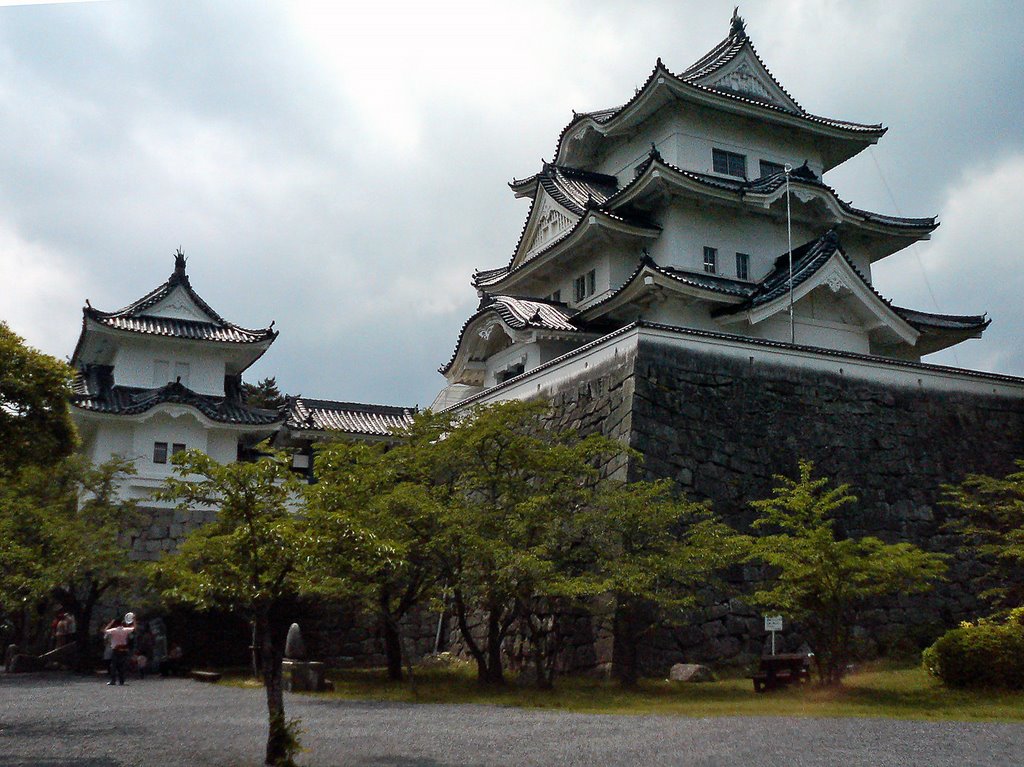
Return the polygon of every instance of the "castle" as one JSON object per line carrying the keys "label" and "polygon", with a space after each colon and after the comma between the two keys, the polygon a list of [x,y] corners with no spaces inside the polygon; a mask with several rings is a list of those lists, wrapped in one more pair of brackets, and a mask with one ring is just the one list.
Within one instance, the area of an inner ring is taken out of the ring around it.
{"label": "castle", "polygon": [[[934,314],[893,304],[872,282],[872,264],[931,236],[936,219],[896,217],[855,208],[825,182],[824,175],[882,138],[886,128],[813,115],[788,94],[759,57],[741,19],[734,14],[727,38],[677,75],[659,60],[643,85],[620,107],[574,114],[558,137],[555,155],[536,173],[509,186],[532,203],[509,263],[473,274],[481,304],[461,328],[433,409],[456,409],[513,398],[548,398],[555,427],[602,432],[640,451],[645,460],[611,466],[619,476],[667,477],[738,526],[750,520],[749,500],[769,495],[775,474],[793,474],[799,459],[812,459],[820,473],[852,484],[860,500],[839,522],[840,533],[896,539],[955,554],[948,579],[927,595],[880,604],[857,630],[880,647],[898,636],[927,637],[978,609],[970,581],[977,568],[944,528],[939,486],[973,472],[1004,474],[1024,452],[1024,379],[923,363],[922,356],[983,335],[988,317]],[[82,334],[72,360],[79,372],[73,411],[89,455],[98,461],[116,452],[137,457],[140,472],[128,490],[141,499],[167,475],[167,456],[184,447],[199,447],[220,460],[234,460],[267,436],[294,450],[297,470],[310,471],[310,443],[336,429],[356,439],[381,439],[410,420],[411,409],[298,399],[278,412],[249,407],[241,396],[241,375],[273,342],[277,331],[244,329],[221,318],[191,289],[181,254],[168,281],[119,312],[84,309]],[[704,616],[682,637],[652,637],[645,658],[650,669],[677,657],[729,658],[760,651],[759,618],[728,602]],[[146,552],[171,548],[191,521],[160,509]],[[613,653],[590,636],[577,644],[578,667],[606,662]]]}

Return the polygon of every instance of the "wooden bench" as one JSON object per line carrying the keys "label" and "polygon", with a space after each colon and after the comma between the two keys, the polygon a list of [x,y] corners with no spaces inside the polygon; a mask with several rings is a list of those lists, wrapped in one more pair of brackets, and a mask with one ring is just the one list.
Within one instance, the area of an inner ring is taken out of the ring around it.
{"label": "wooden bench", "polygon": [[752,676],[755,692],[759,693],[788,686],[795,683],[800,684],[808,682],[810,678],[809,657],[803,654],[777,654],[779,655],[763,656],[760,661],[759,670]]}

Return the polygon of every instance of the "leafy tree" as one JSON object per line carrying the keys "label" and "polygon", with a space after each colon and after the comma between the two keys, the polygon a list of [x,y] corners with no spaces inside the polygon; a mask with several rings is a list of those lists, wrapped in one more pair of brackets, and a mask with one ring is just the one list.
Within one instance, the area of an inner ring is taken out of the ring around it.
{"label": "leafy tree", "polygon": [[425,486],[412,482],[428,430],[421,427],[409,434],[405,445],[388,452],[382,447],[349,442],[331,443],[318,447],[315,460],[318,482],[308,489],[310,523],[319,531],[321,541],[329,540],[334,532],[346,536],[350,529],[358,529],[373,535],[379,547],[386,548],[387,556],[371,557],[356,568],[351,561],[339,563],[341,570],[350,572],[349,585],[368,611],[377,614],[384,639],[389,678],[402,680],[402,656],[401,621],[413,608],[426,602],[437,586],[438,572],[434,550],[439,538],[443,513]]}
{"label": "leafy tree", "polygon": [[277,386],[276,377],[266,377],[255,384],[243,383],[242,387],[243,395],[247,404],[253,407],[269,409],[279,409],[286,403],[287,399]]}
{"label": "leafy tree", "polygon": [[307,586],[311,533],[303,517],[290,511],[298,497],[298,484],[285,456],[275,455],[250,463],[219,464],[200,451],[189,450],[172,458],[177,478],[169,478],[155,497],[177,503],[180,508],[215,507],[218,511],[216,521],[191,532],[176,553],[163,557],[153,568],[154,581],[166,599],[206,609],[218,607],[239,612],[253,622],[266,693],[269,725],[265,757],[267,765],[290,765],[297,746],[295,723],[285,720],[282,681],[282,663],[291,605]]}
{"label": "leafy tree", "polygon": [[117,588],[140,582],[139,565],[131,559],[131,531],[140,523],[135,502],[119,498],[118,488],[125,477],[135,472],[133,463],[116,457],[96,467],[80,456],[71,456],[50,467],[27,466],[0,485],[0,547],[6,551],[0,566],[0,606],[10,611],[19,601],[23,604],[51,595],[75,616],[80,666],[88,668],[89,628],[95,606],[104,595]]}
{"label": "leafy tree", "polygon": [[[574,433],[543,429],[548,406],[545,402],[509,402],[477,408],[457,422],[434,424],[433,430],[444,434],[433,443],[421,470],[432,495],[445,514],[435,547],[440,573],[451,594],[454,613],[465,645],[476,662],[481,683],[501,684],[505,681],[501,647],[518,621],[524,627],[538,665],[543,666],[539,642],[552,633],[551,620],[536,613],[551,614],[552,600],[567,600],[591,594],[598,584],[583,562],[585,532],[577,520],[597,493],[600,463],[624,451],[620,443],[595,435],[581,439]],[[482,619],[482,630],[474,630],[474,618]]]}
{"label": "leafy tree", "polygon": [[981,594],[1003,608],[1024,605],[1024,475],[1024,460],[1017,460],[1017,470],[999,478],[970,473],[959,485],[944,485],[943,504],[963,514],[947,523],[949,527],[959,532],[990,567],[983,579],[988,588]]}
{"label": "leafy tree", "polygon": [[724,586],[718,577],[724,570],[742,560],[747,548],[745,539],[715,517],[706,503],[698,503],[679,496],[668,479],[655,482],[619,483],[608,488],[585,521],[589,544],[593,547],[596,568],[602,579],[601,590],[612,595],[614,616],[613,672],[623,685],[632,686],[639,678],[638,645],[643,635],[658,626],[671,627],[686,619],[685,612],[699,605],[698,593],[717,586],[720,594]]}
{"label": "leafy tree", "polygon": [[846,484],[831,488],[828,478],[812,479],[813,463],[801,460],[797,481],[777,474],[772,497],[750,504],[761,515],[752,526],[763,534],[751,541],[749,558],[769,565],[778,576],[754,593],[751,601],[760,607],[783,614],[802,625],[808,633],[822,685],[839,684],[852,655],[852,630],[862,609],[874,598],[899,593],[913,593],[927,590],[945,573],[944,555],[926,552],[909,543],[887,544],[875,537],[837,539],[834,528],[835,512],[856,501]]}
{"label": "leafy tree", "polygon": [[47,465],[71,453],[75,442],[75,432],[68,410],[68,397],[71,392],[72,370],[67,364],[25,345],[24,340],[10,329],[6,323],[0,321],[0,474],[12,471],[25,464]]}

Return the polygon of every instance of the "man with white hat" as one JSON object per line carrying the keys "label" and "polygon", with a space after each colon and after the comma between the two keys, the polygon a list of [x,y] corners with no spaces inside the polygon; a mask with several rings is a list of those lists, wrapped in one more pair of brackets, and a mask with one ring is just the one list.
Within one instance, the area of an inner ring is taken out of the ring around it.
{"label": "man with white hat", "polygon": [[135,629],[135,616],[133,612],[127,612],[123,620],[116,618],[111,621],[103,631],[109,642],[112,652],[110,668],[110,679],[107,684],[111,686],[115,684],[124,685],[125,670],[129,659],[129,640]]}

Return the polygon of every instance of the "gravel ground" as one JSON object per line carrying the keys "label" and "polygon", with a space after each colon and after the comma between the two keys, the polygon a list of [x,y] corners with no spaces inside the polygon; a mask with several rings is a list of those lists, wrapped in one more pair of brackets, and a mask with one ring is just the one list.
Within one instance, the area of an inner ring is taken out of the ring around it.
{"label": "gravel ground", "polygon": [[[894,765],[945,767],[1024,765],[1024,725],[989,723],[942,723],[852,719],[741,718],[696,719],[679,717],[583,715],[483,706],[417,705],[323,700],[291,695],[285,697],[288,716],[301,718],[307,750],[299,762],[310,767],[342,765],[428,767],[455,765],[596,765],[603,767],[642,765],[740,765],[752,767],[883,767]],[[260,765],[266,725],[263,691],[162,679],[132,680],[124,687],[108,687],[100,680],[61,676],[0,674],[0,767],[214,766]]]}

